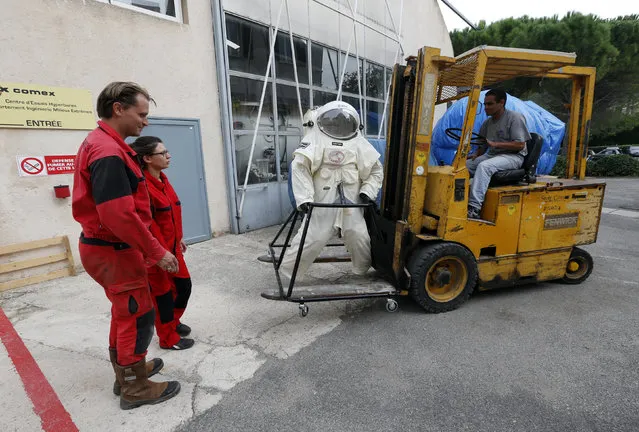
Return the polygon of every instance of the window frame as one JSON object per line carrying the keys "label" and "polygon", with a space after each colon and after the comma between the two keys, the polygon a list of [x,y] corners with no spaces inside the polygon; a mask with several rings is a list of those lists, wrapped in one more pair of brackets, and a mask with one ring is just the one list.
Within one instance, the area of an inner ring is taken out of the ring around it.
{"label": "window frame", "polygon": [[175,9],[176,17],[156,12],[137,6],[119,2],[116,0],[93,0],[98,2],[107,4],[150,16],[162,19],[180,24],[184,24],[184,20],[182,6],[182,0],[173,0]]}

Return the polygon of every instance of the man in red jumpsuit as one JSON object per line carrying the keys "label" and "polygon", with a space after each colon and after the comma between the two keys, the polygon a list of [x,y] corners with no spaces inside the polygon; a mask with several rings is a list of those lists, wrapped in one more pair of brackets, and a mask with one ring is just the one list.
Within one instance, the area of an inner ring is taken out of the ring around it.
{"label": "man in red jumpsuit", "polygon": [[79,247],[81,261],[88,274],[103,287],[112,305],[109,344],[110,357],[116,376],[113,392],[120,395],[120,408],[125,409],[162,402],[176,395],[181,388],[177,381],[155,383],[147,378],[161,369],[164,363],[158,358],[146,363],[146,354],[153,332],[154,310],[148,283],[147,266],[155,265],[173,274],[179,270],[177,259],[159,243],[149,230],[152,221],[146,184],[134,153],[124,141],[128,136],[139,136],[143,128],[148,125],[150,95],[137,84],[128,82],[115,82],[106,86],[97,99],[98,127],[89,134],[81,145],[76,158],[72,204],[73,216],[82,226]]}

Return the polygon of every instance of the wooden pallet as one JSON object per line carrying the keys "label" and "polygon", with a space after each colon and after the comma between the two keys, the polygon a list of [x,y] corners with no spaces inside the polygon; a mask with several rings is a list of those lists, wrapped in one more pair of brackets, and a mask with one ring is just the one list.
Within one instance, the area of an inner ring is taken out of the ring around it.
{"label": "wooden pallet", "polygon": [[[76,275],[73,257],[67,235],[48,239],[40,240],[23,243],[4,246],[0,246],[0,257],[15,255],[31,251],[35,254],[40,250],[49,254],[21,260],[14,260],[4,263],[0,263],[0,275],[2,275],[22,270],[39,268],[46,269],[51,264],[66,261],[67,265],[63,268],[35,275],[13,279],[4,282],[0,282],[0,292],[67,276]],[[58,249],[59,253],[50,254],[53,247]]]}

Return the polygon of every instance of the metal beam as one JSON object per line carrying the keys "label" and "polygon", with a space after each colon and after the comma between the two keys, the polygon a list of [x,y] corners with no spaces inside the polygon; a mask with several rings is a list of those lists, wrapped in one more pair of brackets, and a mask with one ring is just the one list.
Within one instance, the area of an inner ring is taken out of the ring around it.
{"label": "metal beam", "polygon": [[[235,163],[233,147],[232,124],[231,116],[232,110],[232,106],[230,94],[230,78],[227,73],[228,67],[228,61],[226,45],[226,29],[223,6],[221,0],[211,0],[211,7],[213,19],[213,32],[217,83],[220,102],[220,112],[221,132],[224,143],[223,147],[226,166],[225,175],[226,173],[227,198],[229,213],[229,219],[230,229],[233,234],[239,234],[240,230],[239,225],[236,196]],[[210,209],[207,202],[207,211]]]}
{"label": "metal beam", "polygon": [[464,21],[474,30],[478,30],[478,28],[469,20],[459,11],[451,4],[450,4],[448,0],[441,0],[444,4],[450,8],[454,13]]}

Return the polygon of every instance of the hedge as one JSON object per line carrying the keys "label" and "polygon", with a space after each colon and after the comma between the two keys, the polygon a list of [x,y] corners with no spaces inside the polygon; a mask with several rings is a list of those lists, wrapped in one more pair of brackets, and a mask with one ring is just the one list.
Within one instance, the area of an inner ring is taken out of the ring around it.
{"label": "hedge", "polygon": [[[596,161],[591,161],[587,162],[586,171],[586,176],[599,177],[639,177],[639,158],[632,157],[628,155],[611,155],[600,159]],[[566,158],[558,155],[556,163],[550,175],[562,177],[565,175],[566,163]]]}

